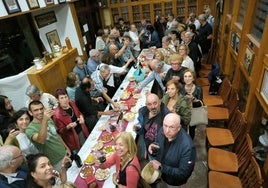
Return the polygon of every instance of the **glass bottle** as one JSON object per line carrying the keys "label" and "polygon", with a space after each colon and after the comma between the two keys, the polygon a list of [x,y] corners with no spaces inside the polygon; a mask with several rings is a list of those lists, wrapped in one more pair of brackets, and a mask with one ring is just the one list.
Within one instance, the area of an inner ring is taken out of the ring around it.
{"label": "glass bottle", "polygon": [[66,45],[69,50],[72,49],[72,46],[69,38],[67,37],[66,36],[65,41]]}

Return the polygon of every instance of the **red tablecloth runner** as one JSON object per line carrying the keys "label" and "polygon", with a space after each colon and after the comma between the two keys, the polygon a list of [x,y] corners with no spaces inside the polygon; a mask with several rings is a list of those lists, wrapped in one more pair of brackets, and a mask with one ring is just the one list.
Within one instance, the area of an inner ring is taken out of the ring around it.
{"label": "red tablecloth runner", "polygon": [[[87,188],[88,186],[85,180],[86,179],[81,178],[81,177],[78,173],[78,175],[74,183],[75,183],[76,186],[80,188]],[[126,111],[129,111],[131,106],[133,105],[133,101],[134,99],[132,93],[129,99],[125,101],[126,106],[128,106],[128,110]],[[123,127],[122,128],[123,131],[125,131],[128,125],[128,121],[123,120],[122,123]],[[98,187],[98,188],[102,188],[104,183],[104,181],[100,181],[96,180]],[[114,145],[114,141],[112,140],[109,142],[104,144],[104,146]],[[99,140],[103,135],[109,133],[106,130],[102,132],[98,139]],[[132,90],[134,89],[129,87],[130,83],[126,89],[127,90],[131,92],[134,91]],[[118,134],[118,132],[117,130],[112,133],[114,137]],[[98,166],[94,165],[95,170],[99,169],[98,168]],[[91,150],[90,147],[89,150]]]}

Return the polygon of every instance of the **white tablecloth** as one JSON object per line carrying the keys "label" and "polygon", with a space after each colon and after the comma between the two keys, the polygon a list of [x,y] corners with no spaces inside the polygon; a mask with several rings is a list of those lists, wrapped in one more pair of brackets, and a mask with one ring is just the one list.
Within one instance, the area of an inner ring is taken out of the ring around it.
{"label": "white tablecloth", "polygon": [[[86,141],[78,153],[83,162],[91,151],[92,146],[96,145],[97,140],[102,132],[99,128],[107,122],[109,118],[109,116],[101,116],[101,117],[95,126],[89,137],[88,137]],[[122,83],[121,85],[116,92],[113,98],[114,101],[115,99],[119,101],[121,93],[125,90],[129,83],[129,78],[133,76],[134,71],[137,70],[132,67],[129,71]],[[146,93],[150,91],[152,87],[153,83],[154,82],[150,82],[146,87],[142,89],[141,94],[141,98],[138,99],[135,107],[136,107],[137,110],[143,106],[145,105],[146,95]],[[68,169],[67,174],[67,180],[73,182],[75,181],[80,171],[80,167],[79,169],[74,162],[73,163],[70,169]],[[133,130],[133,125],[137,124],[137,118],[138,114],[136,114],[135,118],[133,121],[129,122],[126,131],[131,132],[134,138],[136,137],[136,133]],[[116,186],[112,183],[112,176],[108,176],[110,177],[104,182],[103,188],[111,188]],[[115,171],[115,165],[111,167],[111,173],[112,175]]]}

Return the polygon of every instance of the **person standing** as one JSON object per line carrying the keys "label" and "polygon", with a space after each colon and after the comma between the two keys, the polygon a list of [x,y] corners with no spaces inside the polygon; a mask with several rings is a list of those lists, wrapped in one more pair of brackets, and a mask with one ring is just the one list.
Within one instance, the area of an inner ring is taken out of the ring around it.
{"label": "person standing", "polygon": [[89,136],[89,132],[86,125],[85,126],[85,121],[83,116],[82,113],[81,113],[73,100],[69,100],[69,98],[65,89],[58,89],[55,91],[55,95],[57,99],[59,104],[57,108],[55,110],[53,117],[54,122],[57,127],[57,132],[59,133],[70,150],[79,150],[84,143],[87,137]]}
{"label": "person standing", "polygon": [[96,49],[92,49],[91,51],[90,49],[89,55],[90,57],[87,62],[87,68],[89,72],[89,76],[90,75],[95,71],[97,67],[100,63],[100,52]]}
{"label": "person standing", "polygon": [[133,129],[136,131],[140,138],[139,139],[138,147],[139,151],[139,157],[142,161],[144,159],[148,160],[147,150],[149,145],[155,141],[160,129],[162,126],[165,115],[169,113],[169,111],[165,105],[164,105],[156,94],[150,93],[146,98],[146,102],[145,106],[139,109],[138,114],[138,121],[139,121],[138,125],[134,125]]}
{"label": "person standing", "polygon": [[180,116],[175,113],[171,113],[166,115],[163,122],[163,126],[160,131],[161,132],[157,136],[156,142],[159,144],[157,145],[153,143],[149,145],[148,152],[152,155],[153,148],[158,148],[158,152],[154,158],[153,156],[151,162],[155,170],[161,170],[161,183],[157,184],[157,188],[178,188],[186,183],[188,179],[191,175],[195,165],[196,157],[196,150],[193,141],[184,129],[181,128],[180,120]]}
{"label": "person standing", "polygon": [[44,109],[44,108],[43,104],[39,101],[32,101],[29,105],[28,109],[30,114],[33,118],[32,122],[30,123],[25,132],[26,132],[27,137],[33,142],[39,151],[41,153],[45,153],[48,157],[56,170],[59,171],[61,167],[62,161],[66,154],[69,156],[71,155],[70,149],[67,146],[62,139],[58,134],[56,130],[56,126],[51,118],[54,113],[54,110],[50,109]]}
{"label": "person standing", "polygon": [[[195,107],[195,102],[198,102],[197,104],[200,105],[202,105],[197,101],[199,100],[203,101],[203,94],[202,87],[196,85],[195,82],[195,73],[191,70],[186,70],[184,73],[184,77],[185,85],[181,88],[180,93],[184,96],[185,96],[187,100],[189,105]],[[196,126],[195,125],[193,126],[189,126],[189,135],[190,135],[192,139],[194,139]],[[198,105],[197,107],[199,107]]]}

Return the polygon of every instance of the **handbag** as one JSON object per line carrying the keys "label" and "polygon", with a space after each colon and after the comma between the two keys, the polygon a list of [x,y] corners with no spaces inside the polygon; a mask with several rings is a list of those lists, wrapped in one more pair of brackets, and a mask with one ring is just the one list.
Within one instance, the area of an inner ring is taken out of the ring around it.
{"label": "handbag", "polygon": [[198,101],[200,101],[202,105],[199,107],[192,107],[191,110],[191,117],[190,126],[203,125],[207,125],[208,123],[208,117],[207,106],[204,106],[201,100]]}
{"label": "handbag", "polygon": [[139,174],[140,176],[138,183],[137,188],[151,188],[150,184],[147,183],[141,175],[140,171],[138,169],[135,165],[130,163],[129,166],[131,166],[135,168]]}

